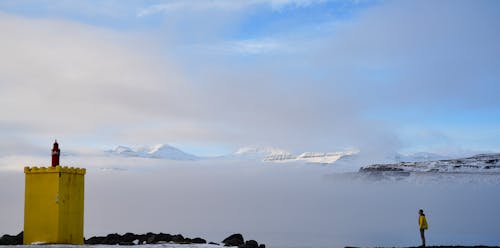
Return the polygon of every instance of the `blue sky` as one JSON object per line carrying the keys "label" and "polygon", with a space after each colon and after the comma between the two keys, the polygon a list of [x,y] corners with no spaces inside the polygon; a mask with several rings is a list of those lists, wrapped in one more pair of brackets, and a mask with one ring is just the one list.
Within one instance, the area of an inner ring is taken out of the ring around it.
{"label": "blue sky", "polygon": [[56,136],[72,149],[92,148],[101,149],[123,144],[130,145],[169,143],[199,155],[222,154],[247,145],[279,147],[293,152],[312,151],[333,151],[354,146],[370,154],[410,153],[424,151],[457,155],[467,153],[500,151],[500,45],[500,35],[497,31],[500,21],[500,4],[496,1],[349,1],[279,0],[217,1],[0,1],[0,54],[0,101],[2,112],[0,123],[4,154],[15,153],[4,147],[15,142],[20,147],[43,147]]}

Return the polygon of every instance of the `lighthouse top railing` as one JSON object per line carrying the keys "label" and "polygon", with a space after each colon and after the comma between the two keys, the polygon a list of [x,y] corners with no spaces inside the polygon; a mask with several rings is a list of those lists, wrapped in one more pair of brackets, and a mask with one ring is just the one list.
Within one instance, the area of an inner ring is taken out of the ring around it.
{"label": "lighthouse top railing", "polygon": [[86,173],[86,169],[84,168],[80,168],[64,166],[61,166],[57,165],[59,166],[47,167],[39,167],[33,166],[35,167],[30,167],[28,166],[24,167],[24,173],[28,174],[29,173],[61,173],[76,174],[85,175]]}

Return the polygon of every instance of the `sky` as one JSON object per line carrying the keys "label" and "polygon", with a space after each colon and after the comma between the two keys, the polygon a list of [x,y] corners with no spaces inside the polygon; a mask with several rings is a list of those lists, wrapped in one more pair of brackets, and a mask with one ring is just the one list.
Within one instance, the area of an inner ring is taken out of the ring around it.
{"label": "sky", "polygon": [[366,154],[430,152],[452,155],[479,152],[500,152],[500,70],[500,34],[497,30],[500,23],[500,4],[496,1],[374,1],[283,0],[199,1],[195,0],[145,1],[5,1],[0,2],[0,145],[2,155],[31,154],[45,150],[56,137],[70,150],[95,149],[110,149],[118,145],[135,146],[162,143],[172,144],[188,152],[203,155],[221,155],[249,145],[278,147],[293,152],[315,151],[326,152],[356,147]]}
{"label": "sky", "polygon": [[334,166],[293,163],[273,164],[251,161],[215,160],[183,161],[109,156],[95,152],[111,149],[119,145],[134,146],[168,143],[186,152],[204,156],[226,154],[245,146],[277,147],[295,154],[308,151],[329,152],[355,147],[371,162],[398,153],[433,152],[443,155],[460,156],[483,152],[500,152],[500,8],[500,1],[419,1],[239,0],[52,1],[2,0],[0,6],[0,194],[0,202],[0,233],[17,234],[23,227],[24,165],[49,165],[49,151],[55,138],[59,141],[64,165],[87,168],[85,187],[85,237],[116,232],[165,232],[193,237],[198,236],[217,242],[236,232],[276,248],[368,246],[418,246],[417,209],[425,209],[429,222],[428,243],[438,245],[499,245],[499,175],[413,175],[403,180],[376,181],[358,180],[355,174],[334,174]]}

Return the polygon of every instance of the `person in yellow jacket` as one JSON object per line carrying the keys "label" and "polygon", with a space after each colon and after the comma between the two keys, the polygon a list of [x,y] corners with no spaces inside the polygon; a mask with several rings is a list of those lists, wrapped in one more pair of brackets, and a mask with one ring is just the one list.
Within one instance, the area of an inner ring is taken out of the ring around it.
{"label": "person in yellow jacket", "polygon": [[426,247],[425,234],[424,232],[428,229],[428,224],[423,210],[421,208],[419,211],[419,220],[418,220],[420,232],[421,237],[422,241],[422,247]]}

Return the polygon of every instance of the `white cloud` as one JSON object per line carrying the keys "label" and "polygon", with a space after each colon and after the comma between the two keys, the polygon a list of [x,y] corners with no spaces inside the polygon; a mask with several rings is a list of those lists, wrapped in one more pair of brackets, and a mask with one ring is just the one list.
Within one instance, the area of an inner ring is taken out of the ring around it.
{"label": "white cloud", "polygon": [[[357,147],[363,151],[370,150],[375,154],[397,150],[402,146],[393,130],[401,123],[365,116],[376,107],[402,108],[414,104],[428,106],[434,102],[448,103],[457,97],[449,97],[448,90],[462,96],[469,92],[474,100],[460,102],[484,102],[486,97],[479,98],[477,84],[487,89],[492,83],[475,80],[490,75],[498,53],[495,45],[498,38],[489,28],[495,19],[486,11],[481,18],[464,18],[466,6],[454,9],[444,21],[440,18],[439,9],[426,8],[425,4],[389,2],[367,10],[348,22],[339,22],[326,32],[316,30],[310,33],[293,35],[293,26],[286,34],[237,40],[228,39],[195,18],[197,25],[185,27],[176,22],[169,22],[164,29],[155,30],[157,36],[150,34],[122,33],[59,20],[34,20],[5,15],[0,16],[1,37],[0,42],[0,102],[3,106],[0,124],[27,139],[50,139],[63,136],[73,139],[86,139],[87,143],[105,143],[111,146],[124,142],[129,144],[152,143],[215,142],[235,148],[249,144],[278,146],[289,150],[334,150],[348,146]],[[237,17],[203,13],[203,20],[220,19],[212,25],[224,31]],[[464,49],[470,41],[483,43],[468,50]],[[451,44],[446,43],[447,37],[460,38]],[[462,70],[451,74],[457,64]],[[207,47],[223,51],[207,52]],[[457,83],[458,87],[448,87],[450,82]],[[148,40],[166,37],[155,43]],[[489,96],[495,91],[485,91],[484,95]],[[400,92],[411,92],[412,98]],[[470,38],[467,32],[476,34]],[[252,54],[260,56],[240,56]]]}
{"label": "white cloud", "polygon": [[148,40],[135,40],[130,36],[70,22],[23,19],[3,14],[0,18],[0,26],[3,30],[0,41],[0,50],[2,55],[0,59],[0,93],[2,109],[1,122],[35,126],[39,131],[56,135],[89,131],[119,122],[142,123],[145,117],[161,108],[165,116],[182,110],[172,102],[188,93],[183,89],[182,76],[176,72],[175,65],[164,59],[158,60],[151,54],[136,50],[139,44],[148,44]]}
{"label": "white cloud", "polygon": [[[145,39],[137,39],[130,35],[64,21],[24,19],[4,14],[0,16],[0,27],[4,30],[0,44],[0,52],[4,55],[0,59],[0,103],[3,107],[0,122],[10,127],[9,132],[15,133],[27,140],[49,140],[56,139],[115,145],[120,143],[211,142],[227,144],[235,148],[248,144],[273,145],[292,150],[329,150],[345,146],[358,146],[339,131],[348,122],[350,128],[363,128],[357,113],[347,99],[337,94],[331,94],[301,82],[304,78],[289,76],[279,68],[283,65],[266,62],[248,64],[228,61],[223,57],[205,56],[197,51],[174,56],[156,56],[156,52],[175,48],[177,44],[163,44],[159,46]],[[281,47],[272,40],[249,40],[231,44],[232,48],[245,53],[260,53]],[[176,59],[202,63],[202,70],[198,70],[195,65],[177,63]],[[338,106],[333,102],[344,102],[343,107]],[[329,140],[336,136],[334,144]],[[285,87],[287,81],[292,87]]]}
{"label": "white cloud", "polygon": [[280,44],[281,40],[267,39],[241,39],[243,40],[238,40],[223,42],[215,44],[205,44],[197,45],[193,46],[194,49],[207,51],[207,53],[225,54],[232,55],[267,55],[271,53],[285,53],[289,51],[288,47],[281,43]]}

